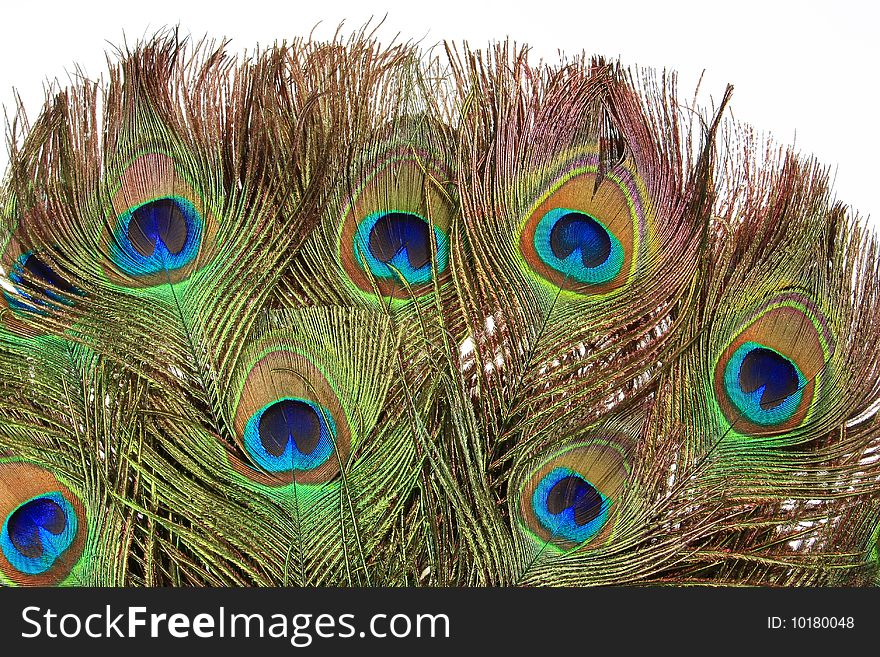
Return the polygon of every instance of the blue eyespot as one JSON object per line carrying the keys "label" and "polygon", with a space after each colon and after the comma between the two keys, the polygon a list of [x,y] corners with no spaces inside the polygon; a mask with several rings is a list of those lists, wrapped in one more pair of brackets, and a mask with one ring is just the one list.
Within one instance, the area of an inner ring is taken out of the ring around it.
{"label": "blue eyespot", "polygon": [[612,502],[588,481],[569,468],[557,467],[544,476],[538,484],[532,496],[532,506],[538,520],[553,536],[565,539],[573,543],[582,543],[592,538],[600,531],[607,521],[610,508]]}
{"label": "blue eyespot", "polygon": [[293,470],[307,471],[315,469],[327,461],[333,453],[337,432],[336,424],[327,408],[312,401],[285,397],[269,403],[251,416],[244,430],[244,444],[249,454],[260,467],[269,472],[289,472]]}
{"label": "blue eyespot", "polygon": [[555,208],[544,215],[535,227],[534,242],[535,251],[545,264],[578,283],[599,284],[613,280],[620,273],[624,260],[624,251],[620,241],[601,222],[591,215],[571,209]]}
{"label": "blue eyespot", "polygon": [[152,200],[132,208],[119,216],[110,251],[111,258],[124,272],[136,276],[176,270],[192,262],[199,252],[203,230],[204,220],[190,200],[176,195]]}
{"label": "blue eyespot", "polygon": [[736,407],[749,421],[762,426],[779,424],[791,418],[800,404],[807,381],[797,366],[790,360],[776,351],[754,342],[745,342],[734,352],[724,370],[724,385],[730,399]]}
{"label": "blue eyespot", "polygon": [[[11,269],[9,275],[9,280],[16,288],[18,296],[4,290],[3,294],[10,306],[14,308],[43,315],[45,311],[54,309],[53,304],[44,299],[31,296],[27,291],[36,289],[47,298],[69,306],[74,305],[73,301],[68,295],[82,295],[82,292],[44,262],[31,250],[19,256]],[[39,282],[45,283],[42,287]]]}
{"label": "blue eyespot", "polygon": [[[431,227],[427,220],[417,214],[406,212],[385,211],[371,213],[359,223],[355,239],[354,251],[357,261],[377,278],[398,281],[402,277],[409,286],[430,283],[432,276],[432,247],[430,241]],[[439,274],[448,267],[449,251],[448,238],[440,228],[433,226],[434,248],[437,254],[436,267]]]}
{"label": "blue eyespot", "polygon": [[60,492],[50,492],[31,499],[18,506],[5,520],[0,535],[0,548],[11,565],[21,572],[30,575],[37,575],[48,571],[57,560],[61,558],[74,541],[78,526],[75,510]]}

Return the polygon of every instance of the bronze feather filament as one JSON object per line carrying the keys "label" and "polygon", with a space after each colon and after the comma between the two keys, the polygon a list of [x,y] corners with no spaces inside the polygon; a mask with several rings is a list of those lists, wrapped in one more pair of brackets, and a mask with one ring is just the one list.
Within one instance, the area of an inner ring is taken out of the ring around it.
{"label": "bronze feather filament", "polygon": [[673,76],[634,70],[596,58],[533,64],[523,50],[504,44],[482,51],[454,44],[428,51],[409,44],[382,46],[367,34],[326,42],[296,41],[237,57],[210,43],[192,44],[166,32],[119,54],[105,81],[80,80],[51,96],[32,126],[21,117],[11,125],[10,165],[2,184],[2,298],[0,306],[0,578],[5,585],[146,586],[570,586],[642,584],[876,586],[880,516],[880,273],[877,238],[851,209],[832,200],[826,167],[767,141],[726,117],[730,88],[714,110],[694,110],[678,99]]}

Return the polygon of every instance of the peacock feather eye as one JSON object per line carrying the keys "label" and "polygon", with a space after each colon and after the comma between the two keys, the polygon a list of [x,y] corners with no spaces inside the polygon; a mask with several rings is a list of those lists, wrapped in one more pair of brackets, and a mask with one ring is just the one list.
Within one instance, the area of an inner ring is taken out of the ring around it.
{"label": "peacock feather eye", "polygon": [[623,166],[606,173],[602,179],[598,178],[598,156],[589,154],[565,164],[555,176],[554,181],[528,212],[519,234],[519,249],[527,268],[548,284],[583,295],[607,293],[625,285],[635,272],[647,225],[646,204],[644,186],[634,172]]}
{"label": "peacock feather eye", "polygon": [[611,501],[590,482],[578,473],[567,468],[555,468],[540,480],[532,496],[532,508],[539,522],[552,535],[576,544],[584,543],[595,536],[607,522]]}
{"label": "peacock feather eye", "polygon": [[455,212],[448,188],[448,174],[426,154],[413,155],[410,149],[386,153],[363,177],[348,205],[341,225],[339,253],[343,268],[349,279],[362,294],[373,296],[377,293],[399,299],[417,297],[434,289],[434,278],[443,279],[449,274],[449,232]]}
{"label": "peacock feather eye", "polygon": [[107,249],[113,269],[107,273],[113,280],[127,286],[152,286],[181,281],[188,277],[196,266],[209,229],[203,201],[195,192],[193,188],[176,170],[173,160],[165,154],[151,153],[137,158],[125,168],[120,176],[119,188],[113,197],[113,208],[116,213],[112,231],[107,241]]}
{"label": "peacock feather eye", "polygon": [[113,244],[118,247],[111,251],[112,257],[122,270],[134,276],[138,276],[176,270],[191,263],[198,254],[202,231],[202,219],[192,202],[183,197],[164,197],[151,200],[125,211],[118,219],[118,230],[121,234]]}
{"label": "peacock feather eye", "polygon": [[324,464],[332,456],[336,439],[336,425],[329,410],[320,404],[304,399],[285,397],[269,402],[250,417],[244,431],[244,444],[248,453],[259,466],[268,472],[310,471]]}
{"label": "peacock feather eye", "polygon": [[232,466],[251,479],[270,486],[285,485],[292,482],[299,484],[319,484],[333,479],[338,473],[350,450],[351,434],[346,414],[333,383],[309,357],[286,348],[270,347],[261,353],[244,376],[235,410],[233,424],[249,463],[233,461]]}
{"label": "peacock feather eye", "polygon": [[16,260],[9,273],[9,280],[16,292],[4,289],[3,294],[10,306],[16,309],[41,314],[54,308],[49,299],[65,305],[74,305],[71,295],[79,295],[83,293],[32,251],[26,251]]}
{"label": "peacock feather eye", "polygon": [[611,438],[578,442],[551,455],[529,472],[519,497],[519,513],[523,529],[537,541],[563,549],[600,544],[609,536],[612,529],[615,505],[619,503],[629,481],[629,467],[622,444]]}
{"label": "peacock feather eye", "polygon": [[535,229],[534,248],[543,262],[576,283],[593,284],[607,283],[618,275],[624,262],[624,250],[619,240],[596,218],[583,212],[566,208],[554,208],[543,216]]}
{"label": "peacock feather eye", "polygon": [[797,409],[803,397],[803,389],[807,384],[807,380],[795,364],[785,356],[774,350],[753,342],[746,342],[737,349],[729,360],[724,372],[725,390],[730,400],[749,422],[760,425],[776,425],[789,419]]}
{"label": "peacock feather eye", "polygon": [[0,462],[0,515],[2,522],[0,533],[0,577],[13,584],[38,586],[57,584],[63,581],[81,558],[85,542],[86,526],[84,511],[79,498],[49,472],[32,464],[14,461]]}
{"label": "peacock feather eye", "polygon": [[378,279],[404,284],[409,287],[427,284],[433,279],[432,254],[437,253],[436,266],[439,273],[447,270],[449,253],[448,238],[439,227],[430,225],[427,219],[413,212],[379,211],[370,214],[360,222],[354,245],[354,253],[362,267]]}
{"label": "peacock feather eye", "polygon": [[745,322],[745,326],[725,348],[715,367],[714,385],[716,398],[726,419],[735,432],[745,434],[757,434],[790,430],[805,422],[816,397],[816,388],[832,348],[831,339],[821,315],[807,300],[797,296],[788,296],[770,303]]}
{"label": "peacock feather eye", "polygon": [[77,530],[76,514],[72,505],[57,491],[47,493],[24,502],[6,517],[0,536],[0,548],[8,561],[19,571],[28,575],[42,574],[49,570],[73,543]]}

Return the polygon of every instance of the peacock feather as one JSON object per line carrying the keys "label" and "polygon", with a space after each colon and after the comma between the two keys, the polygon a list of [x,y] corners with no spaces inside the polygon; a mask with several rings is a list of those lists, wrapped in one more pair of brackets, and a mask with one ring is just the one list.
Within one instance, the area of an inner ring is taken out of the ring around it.
{"label": "peacock feather", "polygon": [[583,55],[561,64],[529,62],[526,49],[503,43],[483,51],[453,44],[427,52],[410,43],[382,47],[367,30],[328,42],[296,40],[232,58],[223,46],[162,33],[119,54],[102,83],[84,79],[50,96],[35,123],[13,136],[2,192],[0,334],[0,580],[7,585],[206,585],[577,586],[610,584],[877,585],[880,515],[880,244],[861,216],[833,198],[826,167],[761,137],[727,117],[732,88],[710,109],[681,102],[674,78]]}

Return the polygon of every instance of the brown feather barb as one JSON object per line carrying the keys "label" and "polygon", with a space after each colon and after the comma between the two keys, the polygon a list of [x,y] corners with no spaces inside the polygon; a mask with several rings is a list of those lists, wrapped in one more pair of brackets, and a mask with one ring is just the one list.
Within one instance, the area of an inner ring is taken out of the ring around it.
{"label": "brown feather barb", "polygon": [[530,63],[526,49],[504,44],[482,51],[456,45],[425,51],[410,43],[383,47],[365,32],[327,43],[298,40],[232,59],[223,45],[190,43],[166,32],[119,54],[106,82],[81,81],[51,96],[33,126],[18,118],[3,186],[0,325],[0,580],[8,585],[599,585],[603,584],[872,585],[880,581],[880,270],[877,238],[855,212],[832,199],[826,168],[727,119],[730,87],[713,110],[682,110],[674,78],[583,56],[563,63]]}

